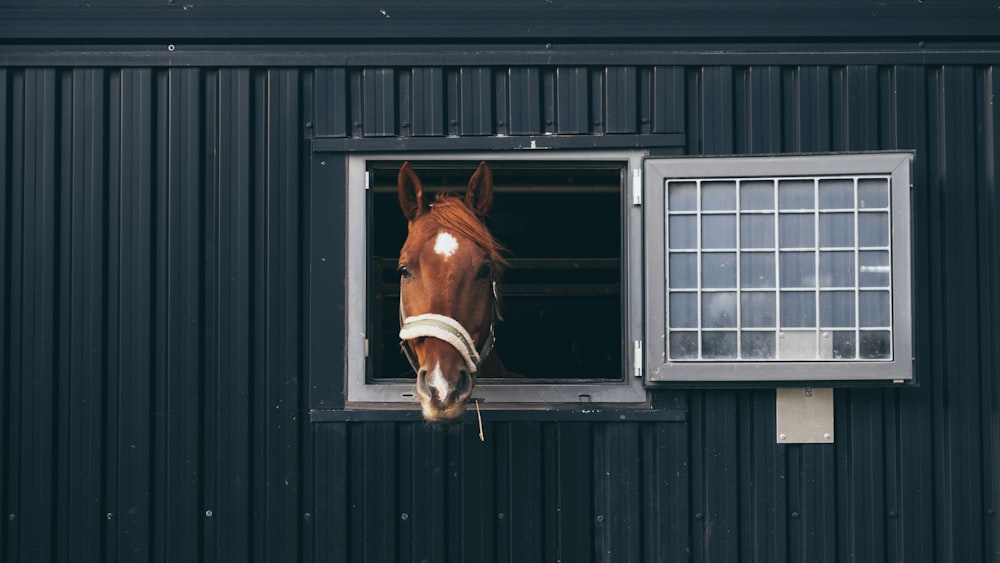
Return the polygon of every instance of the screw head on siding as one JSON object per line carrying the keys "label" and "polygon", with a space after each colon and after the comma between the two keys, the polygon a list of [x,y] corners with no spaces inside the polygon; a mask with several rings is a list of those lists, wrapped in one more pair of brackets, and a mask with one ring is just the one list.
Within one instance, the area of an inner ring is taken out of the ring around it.
{"label": "screw head on siding", "polygon": [[167,47],[168,52],[174,52],[176,48],[174,44],[169,44]]}

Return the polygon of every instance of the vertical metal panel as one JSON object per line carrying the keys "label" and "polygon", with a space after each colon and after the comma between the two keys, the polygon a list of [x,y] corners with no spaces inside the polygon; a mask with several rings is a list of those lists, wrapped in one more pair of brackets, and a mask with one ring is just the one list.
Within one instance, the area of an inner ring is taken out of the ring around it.
{"label": "vertical metal panel", "polygon": [[351,530],[349,495],[350,478],[348,449],[349,445],[347,423],[316,424],[314,435],[316,447],[315,464],[313,470],[315,477],[315,540],[314,561],[350,561],[349,552],[350,542],[347,537]]}
{"label": "vertical metal panel", "polygon": [[777,153],[781,151],[782,130],[780,126],[782,116],[780,109],[782,104],[780,74],[780,67],[753,66],[745,69],[740,69],[736,78],[737,99],[735,100],[736,122],[742,131],[736,136],[736,152],[743,154],[762,154]]}
{"label": "vertical metal panel", "polygon": [[601,425],[595,434],[595,470],[602,472],[595,476],[595,503],[596,521],[595,544],[597,552],[595,559],[599,561],[640,561],[642,552],[642,529],[635,524],[641,521],[641,510],[644,491],[640,460],[641,441],[638,423],[615,423]]}
{"label": "vertical metal panel", "polygon": [[[16,379],[11,363],[13,338],[11,333],[12,307],[9,298],[11,294],[11,281],[13,266],[10,248],[10,227],[13,223],[12,202],[14,189],[11,182],[10,167],[12,117],[7,109],[10,101],[10,72],[6,69],[0,68],[0,132],[0,183],[3,187],[0,197],[0,222],[7,228],[0,228],[0,371],[4,376],[0,381],[0,526],[5,516],[10,514],[9,507],[10,493],[7,484],[11,481],[10,477],[11,469],[9,461],[12,454],[10,449],[12,441],[9,431],[11,424],[9,404],[12,380]],[[0,555],[9,558],[12,554],[8,551],[7,526],[1,526],[0,531]]]}
{"label": "vertical metal panel", "polygon": [[164,273],[166,315],[160,318],[164,351],[162,367],[164,371],[162,410],[159,414],[158,425],[164,439],[161,466],[167,471],[159,485],[164,501],[159,508],[169,540],[158,545],[158,555],[165,560],[196,560],[199,556],[199,520],[191,516],[202,512],[200,473],[202,460],[200,421],[202,408],[203,348],[207,310],[201,304],[212,297],[204,294],[203,277],[207,265],[203,251],[214,233],[206,224],[209,217],[205,208],[213,194],[201,190],[204,163],[200,149],[202,145],[200,122],[204,111],[202,92],[203,75],[201,69],[171,69],[167,76],[167,113],[178,118],[168,120],[165,143],[171,160],[160,170],[165,188],[164,228],[166,269]]}
{"label": "vertical metal panel", "polygon": [[[983,120],[982,135],[977,142],[980,152],[977,188],[979,201],[980,255],[980,290],[981,312],[979,328],[983,370],[981,404],[983,419],[992,414],[993,424],[983,424],[982,446],[984,450],[983,468],[992,468],[995,475],[1000,464],[1000,425],[995,414],[1000,408],[1000,349],[992,344],[1000,341],[1000,300],[995,289],[1000,283],[1000,260],[995,259],[1000,253],[1000,195],[997,190],[1000,176],[1000,159],[996,156],[1000,145],[1000,114],[995,108],[995,101],[1000,91],[1000,77],[994,68],[977,69],[977,92],[976,107]],[[996,511],[1000,503],[1000,483],[995,479],[984,479],[984,501],[987,506],[984,551],[988,556],[997,557],[1000,552],[1000,519],[996,518]]]}
{"label": "vertical metal panel", "polygon": [[556,475],[555,492],[555,511],[552,538],[549,542],[555,549],[554,557],[547,559],[563,561],[586,561],[594,559],[595,525],[595,500],[590,491],[594,490],[594,476],[597,471],[593,454],[594,442],[594,425],[585,423],[558,423],[555,428],[557,444],[552,450],[554,457],[551,469]]}
{"label": "vertical metal panel", "polygon": [[575,134],[584,133],[590,131],[589,99],[589,69],[585,67],[560,67],[555,69],[555,128],[554,132],[558,134]]}
{"label": "vertical metal panel", "polygon": [[513,488],[506,518],[510,535],[510,560],[523,561],[541,561],[546,533],[543,506],[541,465],[542,461],[542,436],[540,424],[525,422],[515,422],[510,424],[510,431],[504,446],[509,448],[509,478]]}
{"label": "vertical metal panel", "polygon": [[884,559],[886,555],[885,528],[888,512],[886,508],[883,452],[885,447],[882,432],[882,416],[880,391],[858,391],[850,394],[848,401],[842,401],[836,417],[846,426],[849,440],[839,448],[840,463],[847,468],[838,475],[838,490],[842,493],[837,496],[838,529],[843,531],[838,536],[838,553],[855,553],[862,557],[872,559]]}
{"label": "vertical metal panel", "polygon": [[460,123],[459,132],[462,136],[479,135],[489,135],[493,133],[494,118],[492,70],[488,67],[463,67],[458,72],[459,82],[460,110],[459,119]]}
{"label": "vertical metal panel", "polygon": [[315,99],[313,130],[317,136],[345,137],[350,134],[348,109],[349,104],[348,93],[348,74],[346,68],[320,68],[315,70]]}
{"label": "vertical metal panel", "polygon": [[[206,387],[206,432],[214,430],[214,441],[218,455],[217,468],[210,463],[206,477],[215,476],[217,488],[213,495],[206,494],[205,510],[212,510],[213,514],[209,521],[214,523],[215,542],[207,542],[205,558],[210,560],[216,557],[249,561],[251,557],[250,545],[246,540],[252,532],[250,492],[252,439],[249,431],[253,414],[252,410],[254,329],[256,323],[255,308],[246,305],[253,302],[253,281],[254,240],[258,225],[253,221],[261,202],[254,190],[251,125],[254,121],[251,103],[252,77],[249,69],[221,69],[218,75],[218,223],[218,299],[217,338],[214,367],[215,376]],[[204,453],[211,460],[214,453],[209,450]]]}
{"label": "vertical metal panel", "polygon": [[676,66],[653,66],[649,80],[650,89],[649,98],[651,133],[681,133],[685,131],[684,127],[685,111],[685,91],[684,68]]}
{"label": "vertical metal panel", "polygon": [[[979,521],[984,511],[981,480],[982,454],[979,432],[980,412],[977,406],[982,388],[978,339],[970,334],[982,313],[981,304],[969,297],[980,295],[975,266],[978,260],[978,233],[970,212],[979,206],[975,192],[977,159],[976,136],[969,133],[975,130],[977,121],[974,90],[974,70],[970,67],[945,67],[936,77],[934,100],[939,106],[938,117],[943,118],[931,150],[936,151],[941,168],[938,187],[942,194],[941,217],[948,227],[944,233],[946,248],[942,262],[945,278],[943,290],[946,305],[943,317],[946,381],[939,398],[943,424],[939,427],[940,437],[948,447],[939,460],[941,474],[951,485],[948,496],[940,498],[940,509],[952,524],[944,528],[940,546],[945,556],[960,560],[983,560],[983,527],[972,523]],[[954,502],[958,498],[967,499],[962,502]]]}
{"label": "vertical metal panel", "polygon": [[[503,546],[498,544],[500,537],[496,532],[498,524],[502,522],[499,506],[506,506],[499,494],[498,438],[500,434],[499,425],[489,422],[488,417],[484,424],[484,435],[487,441],[481,441],[476,433],[467,431],[461,432],[461,465],[458,469],[461,479],[459,508],[453,516],[457,518],[456,529],[461,530],[462,540],[458,546],[458,553],[455,559],[462,561],[485,561],[498,560],[500,550]],[[414,561],[426,556],[430,560],[429,549],[413,550]],[[436,536],[428,535],[428,540]]]}
{"label": "vertical metal panel", "polygon": [[99,69],[80,69],[66,76],[68,90],[63,98],[70,117],[63,123],[70,126],[69,135],[62,138],[64,149],[75,156],[69,166],[63,168],[66,190],[68,222],[66,266],[68,272],[60,276],[64,285],[60,290],[60,302],[69,305],[62,309],[60,322],[69,350],[63,357],[59,412],[64,413],[58,430],[60,455],[66,462],[59,465],[59,482],[65,483],[66,491],[58,498],[57,527],[65,536],[57,538],[58,558],[69,558],[68,548],[73,545],[73,555],[89,559],[101,558],[102,531],[99,520],[73,518],[79,514],[98,514],[105,509],[105,499],[93,492],[103,490],[104,415],[109,411],[104,391],[111,374],[106,357],[108,266],[111,261],[107,245],[109,216],[116,215],[107,190],[106,154],[104,148],[106,99],[104,71]]}
{"label": "vertical metal panel", "polygon": [[114,358],[120,373],[118,418],[115,422],[118,440],[112,449],[117,460],[116,483],[109,487],[118,501],[113,507],[118,535],[109,549],[123,558],[149,559],[151,554],[151,506],[152,446],[150,439],[154,414],[151,409],[153,384],[151,372],[154,310],[152,306],[154,263],[154,186],[151,182],[156,138],[153,134],[154,78],[150,69],[128,69],[121,71],[119,100],[121,119],[118,123],[120,144],[112,147],[120,164],[119,182],[115,185],[122,212],[112,228],[120,238],[118,285],[119,329],[118,357]]}
{"label": "vertical metal panel", "polygon": [[508,120],[510,124],[510,135],[536,135],[542,132],[543,113],[542,82],[541,72],[538,68],[530,67],[512,67],[508,72],[510,96],[510,114]]}
{"label": "vertical metal panel", "polygon": [[363,77],[363,99],[357,100],[363,104],[363,131],[366,136],[390,136],[396,134],[396,74],[394,68],[367,68],[362,71]]}
{"label": "vertical metal panel", "polygon": [[[605,71],[606,83],[605,81],[606,95],[603,101],[603,108],[597,108],[591,112],[595,121],[600,119],[602,109],[605,113],[604,130],[608,133],[634,133],[638,130],[636,122],[639,113],[637,107],[639,100],[637,89],[638,81],[636,67],[608,67]],[[643,117],[648,121],[648,115]]]}
{"label": "vertical metal panel", "polygon": [[[747,520],[742,527],[750,533],[741,538],[741,558],[751,560],[783,561],[789,559],[789,548],[796,542],[790,524],[792,511],[809,514],[802,506],[796,487],[790,486],[797,476],[788,470],[788,448],[774,448],[774,436],[768,436],[766,430],[775,427],[774,391],[754,391],[748,399],[748,408],[742,409],[739,414],[740,465],[756,485],[752,487],[741,488],[740,494]],[[809,529],[816,536],[823,535],[822,531]]]}
{"label": "vertical metal panel", "polygon": [[293,68],[268,71],[269,93],[267,105],[268,126],[267,131],[266,214],[267,302],[267,392],[268,431],[264,442],[267,446],[266,480],[270,485],[266,498],[268,528],[276,533],[277,541],[266,544],[264,558],[269,561],[296,561],[299,556],[298,532],[302,512],[299,505],[299,493],[302,457],[301,425],[305,423],[301,414],[300,391],[301,309],[301,245],[299,240],[301,211],[300,186],[301,155],[299,149],[299,72]]}
{"label": "vertical metal panel", "polygon": [[12,286],[12,335],[15,339],[11,361],[12,372],[21,376],[11,387],[11,456],[10,507],[8,552],[11,560],[51,559],[56,545],[50,507],[55,503],[55,468],[57,366],[59,343],[57,291],[60,261],[58,226],[61,222],[58,182],[60,163],[57,153],[59,125],[56,118],[59,114],[58,73],[51,69],[28,69],[15,80],[12,115],[24,117],[13,124],[13,160],[14,211],[19,215],[12,225],[15,230],[11,242],[17,249],[13,258],[22,271],[12,273],[19,278]]}
{"label": "vertical metal panel", "polygon": [[411,128],[412,134],[416,136],[437,136],[445,134],[446,113],[445,108],[444,71],[441,67],[413,68],[410,74],[411,78],[412,111]]}
{"label": "vertical metal panel", "polygon": [[733,68],[725,66],[719,67],[705,67],[700,70],[701,82],[699,96],[700,106],[694,116],[698,121],[696,129],[700,132],[700,137],[689,141],[698,143],[693,148],[696,154],[731,154],[734,149],[734,135]]}
{"label": "vertical metal panel", "polygon": [[794,152],[822,152],[831,150],[830,124],[831,120],[830,68],[825,66],[801,66],[794,69],[786,81],[784,99],[788,101],[784,108],[784,121],[787,125],[785,149]]}
{"label": "vertical metal panel", "polygon": [[696,554],[706,560],[738,560],[740,524],[739,516],[740,512],[739,491],[741,484],[738,454],[739,442],[737,437],[739,404],[734,392],[728,391],[704,392],[697,403],[692,404],[692,466],[695,471],[694,478],[695,497],[693,509],[698,511],[695,516],[696,541],[694,547]]}
{"label": "vertical metal panel", "polygon": [[690,559],[692,555],[691,547],[693,514],[690,503],[691,495],[689,487],[691,476],[689,439],[686,424],[654,423],[643,427],[643,488],[642,497],[645,503],[643,517],[645,524],[643,528],[645,548],[643,561],[674,561]]}

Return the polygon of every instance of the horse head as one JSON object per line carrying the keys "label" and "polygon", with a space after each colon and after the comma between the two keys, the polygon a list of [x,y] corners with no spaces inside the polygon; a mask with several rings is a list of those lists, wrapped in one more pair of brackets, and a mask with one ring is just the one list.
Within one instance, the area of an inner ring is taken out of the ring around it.
{"label": "horse head", "polygon": [[432,422],[452,422],[464,413],[477,376],[486,362],[496,362],[492,349],[494,324],[498,316],[496,280],[505,264],[502,247],[493,237],[482,220],[492,206],[493,194],[492,172],[483,161],[470,178],[464,197],[440,193],[431,200],[425,193],[420,179],[407,162],[402,165],[397,178],[400,206],[408,222],[408,236],[401,249],[398,266],[400,277],[400,337],[403,348],[417,376],[417,392],[425,419]]}

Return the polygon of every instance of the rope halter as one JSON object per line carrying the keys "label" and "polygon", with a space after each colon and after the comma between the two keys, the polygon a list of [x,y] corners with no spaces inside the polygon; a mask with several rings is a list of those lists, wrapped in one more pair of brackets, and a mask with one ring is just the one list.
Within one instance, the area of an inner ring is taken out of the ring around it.
{"label": "rope halter", "polygon": [[459,321],[447,316],[433,313],[429,313],[405,317],[402,299],[400,297],[400,322],[401,328],[399,334],[401,349],[415,373],[419,373],[419,364],[407,341],[414,338],[425,337],[437,338],[453,346],[463,358],[470,373],[474,375],[478,372],[480,364],[491,352],[495,341],[494,328],[495,321],[498,317],[496,290],[496,284],[494,281],[491,299],[491,320],[488,334],[481,348],[477,350],[473,339]]}

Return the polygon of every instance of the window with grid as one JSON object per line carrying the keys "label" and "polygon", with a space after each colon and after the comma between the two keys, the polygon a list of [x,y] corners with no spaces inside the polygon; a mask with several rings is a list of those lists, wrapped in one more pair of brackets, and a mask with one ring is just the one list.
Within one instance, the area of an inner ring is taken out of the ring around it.
{"label": "window with grid", "polygon": [[646,235],[647,285],[653,296],[646,312],[652,379],[907,379],[911,378],[909,240],[909,152],[789,157],[660,160],[647,163],[646,225],[662,223],[664,227]]}

